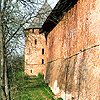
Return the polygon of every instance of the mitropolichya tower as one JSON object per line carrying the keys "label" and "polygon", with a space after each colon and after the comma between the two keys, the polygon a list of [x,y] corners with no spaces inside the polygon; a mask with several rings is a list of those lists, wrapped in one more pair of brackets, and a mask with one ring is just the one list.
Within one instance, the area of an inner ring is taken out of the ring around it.
{"label": "mitropolichya tower", "polygon": [[45,74],[46,66],[46,61],[47,63],[46,57],[47,59],[46,54],[47,56],[46,51],[47,53],[46,48],[46,40],[44,34],[45,33],[41,33],[40,35],[39,31],[41,28],[47,17],[50,13],[51,12],[51,8],[49,4],[47,2],[47,0],[46,0],[44,4],[39,11],[36,17],[34,17],[33,21],[29,27],[25,29],[26,36],[25,45],[25,70],[24,68],[25,74],[26,74],[30,76],[36,76],[40,73]]}
{"label": "mitropolichya tower", "polygon": [[46,43],[45,36],[43,34],[39,34],[39,29],[35,28],[37,29],[31,29],[31,28],[25,31],[28,32],[26,39],[25,46],[25,73],[28,75],[32,76],[36,76],[40,73],[45,74],[45,70],[46,58]]}

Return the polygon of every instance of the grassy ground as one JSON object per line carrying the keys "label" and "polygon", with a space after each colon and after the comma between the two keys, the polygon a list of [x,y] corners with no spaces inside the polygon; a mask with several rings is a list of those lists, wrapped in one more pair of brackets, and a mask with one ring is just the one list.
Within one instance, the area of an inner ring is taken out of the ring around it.
{"label": "grassy ground", "polygon": [[13,89],[12,96],[12,100],[54,100],[53,95],[54,97],[54,95],[50,89],[45,83],[42,76],[40,74],[38,77],[32,78],[27,77],[29,76],[21,75],[23,74],[19,72],[18,74],[17,72],[16,79],[17,80],[16,83],[17,88],[14,90]]}

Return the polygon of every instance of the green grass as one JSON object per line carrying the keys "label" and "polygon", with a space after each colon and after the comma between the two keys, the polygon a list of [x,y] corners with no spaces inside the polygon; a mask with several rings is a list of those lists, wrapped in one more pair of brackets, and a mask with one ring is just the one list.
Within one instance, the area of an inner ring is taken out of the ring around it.
{"label": "green grass", "polygon": [[12,92],[12,100],[54,100],[53,97],[54,95],[50,89],[45,83],[45,81],[44,81],[42,76],[40,74],[38,77],[32,78],[29,77],[24,75],[24,73],[20,72],[19,71],[16,75],[16,83],[17,89],[16,90]]}

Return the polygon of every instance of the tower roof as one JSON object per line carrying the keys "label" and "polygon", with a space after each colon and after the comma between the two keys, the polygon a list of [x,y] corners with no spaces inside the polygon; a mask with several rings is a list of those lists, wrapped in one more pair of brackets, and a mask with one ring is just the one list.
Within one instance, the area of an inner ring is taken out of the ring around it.
{"label": "tower roof", "polygon": [[47,0],[45,0],[45,3],[47,3]]}
{"label": "tower roof", "polygon": [[52,10],[51,6],[48,4],[47,0],[45,0],[44,4],[43,5],[38,12],[36,16],[37,17],[34,17],[32,22],[29,26],[28,28],[41,28],[44,23],[51,12]]}

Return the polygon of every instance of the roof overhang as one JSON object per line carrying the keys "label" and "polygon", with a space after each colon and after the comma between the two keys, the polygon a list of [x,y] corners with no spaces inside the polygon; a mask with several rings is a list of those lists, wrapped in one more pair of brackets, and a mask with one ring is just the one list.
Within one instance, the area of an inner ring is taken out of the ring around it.
{"label": "roof overhang", "polygon": [[27,31],[31,29],[34,29],[32,30],[37,29],[41,30],[41,28],[32,28],[30,27],[23,30]]}
{"label": "roof overhang", "polygon": [[52,30],[59,22],[63,17],[65,14],[67,12],[76,4],[78,0],[59,0],[59,1],[54,8],[50,14],[47,18],[42,27],[40,30],[40,33],[44,32],[47,38],[48,33],[51,31],[52,31]]}

